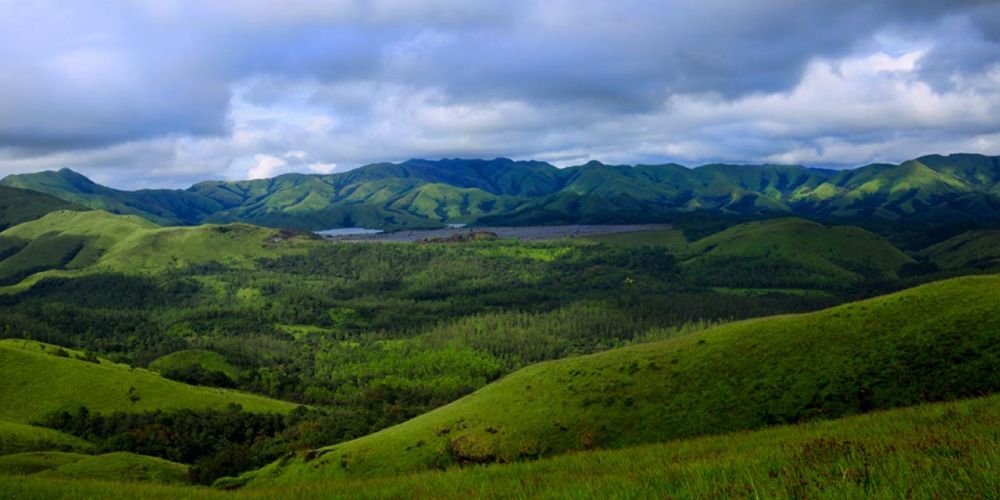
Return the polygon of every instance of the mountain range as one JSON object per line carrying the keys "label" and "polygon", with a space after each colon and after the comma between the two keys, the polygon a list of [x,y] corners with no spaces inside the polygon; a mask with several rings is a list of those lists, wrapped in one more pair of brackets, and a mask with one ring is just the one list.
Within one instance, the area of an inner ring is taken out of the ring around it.
{"label": "mountain range", "polygon": [[623,166],[592,162],[562,169],[545,162],[477,159],[410,160],[399,163],[375,163],[337,174],[288,174],[268,179],[237,181],[205,181],[182,190],[154,189],[127,191],[105,187],[69,169],[6,176],[0,185],[47,193],[70,204],[122,214],[138,215],[160,225],[192,225],[209,222],[244,222],[267,226],[312,229],[359,227],[390,229],[439,227],[453,223],[507,225],[574,223],[625,223],[670,221],[682,214],[703,213],[754,216],[795,215],[817,219],[878,219],[888,221],[955,221],[986,222],[1000,220],[1000,158],[973,154],[929,155],[897,164],[872,164],[849,170],[831,170],[792,165],[747,165],[713,164],[690,168],[677,164]]}

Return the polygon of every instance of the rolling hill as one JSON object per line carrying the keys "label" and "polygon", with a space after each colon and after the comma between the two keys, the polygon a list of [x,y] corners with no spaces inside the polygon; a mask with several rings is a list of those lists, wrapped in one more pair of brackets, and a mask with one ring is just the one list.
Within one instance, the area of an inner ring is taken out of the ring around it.
{"label": "rolling hill", "polygon": [[[745,223],[727,229],[699,240],[677,251],[685,266],[700,269],[705,283],[717,286],[780,286],[783,279],[792,282],[795,276],[812,276],[821,286],[834,286],[866,280],[895,279],[902,266],[915,262],[911,258],[880,236],[860,228],[851,226],[828,226],[802,219],[786,218]],[[753,281],[744,283],[743,276]]]}
{"label": "rolling hill", "polygon": [[714,164],[691,168],[675,164],[626,166],[596,162],[560,169],[543,162],[531,161],[458,159],[426,160],[371,164],[343,173],[323,175],[286,174],[272,179],[202,182],[184,190],[121,191],[99,185],[68,169],[7,176],[0,184],[43,192],[74,203],[115,213],[138,215],[161,225],[239,222],[314,230],[354,226],[386,229],[439,227],[447,223],[473,223],[498,225],[663,222],[691,212],[749,216],[792,215],[828,219],[872,218],[891,221],[932,222],[953,221],[998,222],[1000,214],[1000,158],[980,155],[927,156],[897,164],[873,164],[851,170],[835,171],[791,165],[740,165]]}
{"label": "rolling hill", "polygon": [[996,446],[1000,417],[1000,398],[994,396],[953,402],[930,404],[823,421],[624,448],[576,453],[537,461],[431,471],[387,477],[361,477],[230,491],[150,482],[116,482],[106,474],[93,479],[24,474],[30,470],[39,471],[84,458],[75,454],[23,454],[0,458],[0,494],[23,499],[43,499],[67,497],[112,498],[228,499],[273,497],[288,498],[585,498],[611,498],[629,494],[639,497],[709,498],[743,496],[766,498],[875,498],[892,497],[908,492],[918,498],[986,498],[1000,486],[990,465],[1000,459],[1000,450]]}
{"label": "rolling hill", "polygon": [[995,271],[1000,269],[1000,230],[990,229],[982,229],[969,231],[929,247],[920,252],[919,256],[934,264],[939,268],[944,270],[973,269],[984,271]]}
{"label": "rolling hill", "polygon": [[855,414],[937,400],[976,396],[1000,390],[1000,374],[994,369],[1000,359],[1000,311],[995,306],[1000,296],[1000,276],[952,279],[873,299],[808,314],[767,318],[730,324],[683,337],[534,365],[516,372],[460,400],[396,426],[362,438],[283,459],[238,480],[256,485],[298,484],[370,476],[389,476],[464,464],[521,461],[588,449],[613,448]]}
{"label": "rolling hill", "polygon": [[136,272],[155,272],[194,265],[215,263],[235,267],[246,267],[254,259],[283,252],[312,239],[311,235],[241,224],[180,227],[160,227],[136,215],[117,215],[102,211],[75,211],[59,210],[38,219],[20,224],[0,233],[0,285],[16,284],[33,275],[37,278],[67,271]]}
{"label": "rolling hill", "polygon": [[71,452],[88,452],[93,450],[93,445],[77,437],[54,430],[31,425],[0,420],[0,455],[28,452],[57,450]]}
{"label": "rolling hill", "polygon": [[126,452],[114,452],[72,460],[35,473],[35,476],[48,479],[108,479],[116,481],[128,481],[173,484],[187,484],[188,466],[154,457],[145,456]]}
{"label": "rolling hill", "polygon": [[286,413],[295,408],[294,404],[230,390],[191,386],[163,378],[150,371],[117,364],[101,359],[98,363],[74,358],[72,351],[65,351],[70,355],[64,357],[57,355],[59,348],[36,342],[15,340],[0,340],[0,378],[5,382],[0,388],[0,421],[27,423],[38,421],[55,411],[64,410],[72,411],[83,405],[92,411],[107,412],[121,411],[136,412],[176,408],[200,409],[205,408],[222,409],[231,404],[238,404],[248,411],[266,413]]}
{"label": "rolling hill", "polygon": [[65,465],[85,459],[88,455],[70,452],[52,451],[35,451],[0,455],[0,475],[22,475],[35,473]]}
{"label": "rolling hill", "polygon": [[50,212],[58,210],[84,210],[85,208],[44,193],[23,189],[5,186],[0,186],[0,231],[21,223],[39,218]]}

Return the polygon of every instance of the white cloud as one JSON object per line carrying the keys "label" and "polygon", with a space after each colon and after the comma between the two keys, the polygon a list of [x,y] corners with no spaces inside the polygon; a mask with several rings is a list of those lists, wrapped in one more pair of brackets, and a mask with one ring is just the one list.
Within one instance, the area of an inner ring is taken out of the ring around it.
{"label": "white cloud", "polygon": [[337,163],[329,163],[315,162],[309,164],[308,167],[310,172],[320,174],[330,174],[337,170]]}
{"label": "white cloud", "polygon": [[260,179],[273,177],[279,174],[283,168],[287,166],[287,162],[280,158],[274,156],[263,154],[258,154],[253,156],[253,166],[247,172],[246,177],[250,179]]}

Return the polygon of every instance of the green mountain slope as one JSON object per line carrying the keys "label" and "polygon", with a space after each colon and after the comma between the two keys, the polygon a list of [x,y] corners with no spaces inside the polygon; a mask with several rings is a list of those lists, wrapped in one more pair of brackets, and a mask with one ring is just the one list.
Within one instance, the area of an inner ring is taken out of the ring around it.
{"label": "green mountain slope", "polygon": [[701,270],[707,284],[718,286],[736,286],[743,275],[762,281],[758,285],[764,286],[769,279],[772,286],[780,286],[782,278],[790,280],[795,275],[809,275],[830,286],[862,280],[887,279],[895,278],[899,268],[914,261],[882,237],[860,228],[849,226],[827,226],[802,219],[786,218],[740,224],[697,241],[679,251],[687,267]]}
{"label": "green mountain slope", "polygon": [[[633,497],[644,498],[723,498],[736,497],[783,498],[889,498],[908,493],[917,498],[988,498],[1000,485],[992,466],[1000,459],[1000,397],[990,397],[890,410],[838,419],[625,448],[577,453],[537,461],[464,468],[380,477],[361,477],[226,491],[188,486],[132,482],[115,482],[106,476],[98,479],[71,479],[33,475],[8,475],[0,480],[0,493],[14,498],[43,499],[68,497],[101,498],[229,499],[273,497],[288,498],[599,498]],[[71,462],[81,459],[80,455],[54,459],[14,456],[18,462],[48,468],[52,461]],[[4,472],[5,457],[0,457],[0,474]]]}
{"label": "green mountain slope", "polygon": [[36,279],[56,272],[89,271],[136,273],[155,272],[194,265],[215,263],[235,267],[245,267],[258,257],[273,256],[310,240],[312,236],[242,224],[183,227],[159,227],[140,217],[132,215],[117,215],[102,211],[63,211],[51,212],[39,219],[20,224],[0,233],[0,285],[12,285],[32,276]]}
{"label": "green mountain slope", "polygon": [[964,269],[976,269],[986,271],[992,271],[1000,269],[1000,230],[990,229],[969,231],[934,245],[920,252],[920,256],[935,264],[941,269],[947,270]]}
{"label": "green mountain slope", "polygon": [[66,168],[61,170],[8,176],[1,181],[3,185],[43,192],[64,200],[97,210],[105,210],[112,213],[138,215],[157,224],[173,225],[182,224],[196,224],[206,216],[225,207],[213,200],[178,190],[149,190],[125,191],[109,188],[95,183],[86,177]]}
{"label": "green mountain slope", "polygon": [[75,462],[88,458],[88,455],[70,452],[52,451],[36,451],[29,452],[0,455],[0,475],[21,475],[39,472]]}
{"label": "green mountain slope", "polygon": [[278,484],[372,475],[389,475],[470,463],[507,462],[594,448],[611,448],[852,414],[934,400],[972,396],[1000,390],[1000,374],[994,369],[1000,359],[1000,311],[995,306],[1000,296],[1000,276],[954,279],[815,313],[740,322],[675,339],[535,365],[519,371],[464,398],[405,423],[362,438],[283,460],[243,478],[257,484]]}
{"label": "green mountain slope", "polygon": [[5,186],[0,186],[0,231],[23,222],[36,219],[56,210],[81,210],[84,208],[47,194],[29,190]]}
{"label": "green mountain slope", "polygon": [[5,381],[0,387],[0,420],[21,423],[38,421],[54,411],[63,410],[73,411],[80,406],[104,413],[117,411],[134,412],[181,408],[201,409],[206,408],[222,409],[233,403],[241,405],[248,411],[285,413],[295,408],[293,404],[230,390],[191,386],[165,379],[145,369],[136,369],[102,360],[98,363],[56,355],[58,348],[36,342],[13,340],[0,340],[0,380]]}
{"label": "green mountain slope", "polygon": [[116,452],[82,458],[35,473],[37,477],[49,479],[57,478],[64,479],[101,479],[117,481],[144,482],[171,484],[187,484],[188,466],[154,457],[145,456],[126,452]]}
{"label": "green mountain slope", "polygon": [[44,192],[81,205],[120,214],[135,214],[164,225],[189,225],[204,222],[246,222],[268,226],[313,229],[359,226],[391,229],[441,226],[445,223],[520,224],[585,223],[663,221],[682,213],[695,211],[727,215],[762,215],[785,214],[826,218],[875,218],[883,220],[931,221],[997,221],[1000,212],[1000,161],[997,157],[963,154],[946,156],[927,156],[898,165],[875,164],[841,172],[790,165],[706,165],[691,169],[675,164],[627,166],[592,163],[560,169],[544,162],[476,159],[412,160],[396,164],[376,163],[343,173],[324,175],[287,174],[268,180],[202,182],[184,190],[121,191],[101,186],[70,170],[7,176],[0,184]]}
{"label": "green mountain slope", "polygon": [[0,420],[0,455],[27,452],[49,450],[55,450],[81,452],[88,452],[93,449],[93,445],[77,437],[47,428]]}

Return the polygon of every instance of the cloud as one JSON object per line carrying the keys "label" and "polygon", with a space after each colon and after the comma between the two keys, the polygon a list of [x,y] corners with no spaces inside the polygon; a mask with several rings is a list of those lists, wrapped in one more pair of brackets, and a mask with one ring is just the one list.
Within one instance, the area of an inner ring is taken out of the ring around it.
{"label": "cloud", "polygon": [[979,151],[999,154],[1000,8],[995,2],[908,0],[824,2],[707,0],[703,2],[562,0],[465,2],[438,0],[235,1],[144,0],[112,5],[94,0],[20,2],[0,0],[0,31],[0,174],[66,166],[126,188],[161,184],[179,187],[199,179],[260,177],[290,172],[331,172],[374,161],[453,156],[538,158],[562,165],[594,159],[612,162],[798,161],[848,166],[873,159],[901,160],[925,152]]}

